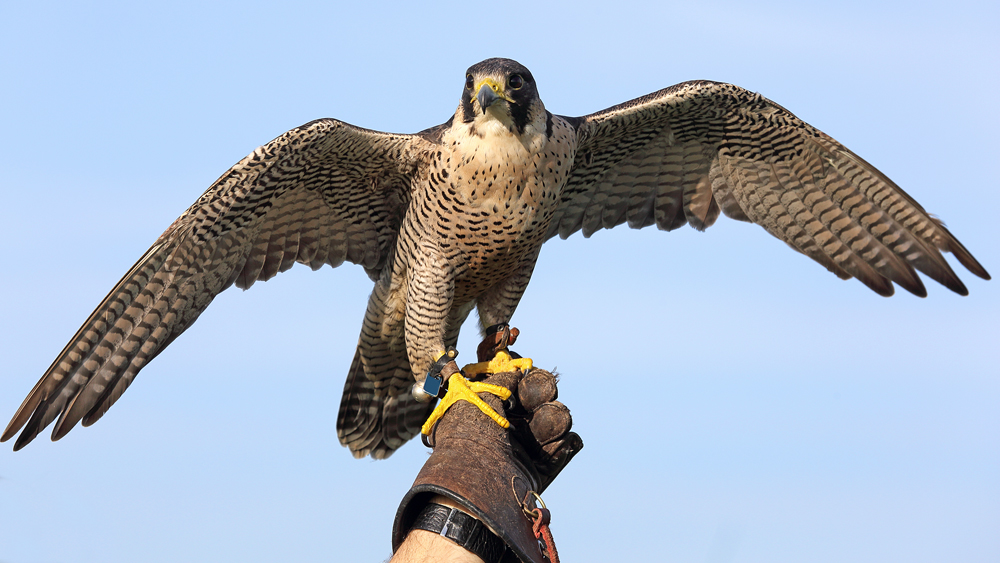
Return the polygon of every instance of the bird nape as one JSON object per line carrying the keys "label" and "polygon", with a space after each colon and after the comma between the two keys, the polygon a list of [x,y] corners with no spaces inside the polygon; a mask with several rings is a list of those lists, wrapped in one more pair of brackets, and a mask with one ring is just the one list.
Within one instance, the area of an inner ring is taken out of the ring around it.
{"label": "bird nape", "polygon": [[[968,291],[941,254],[949,251],[971,273],[988,280],[988,273],[949,231],[892,181],[841,144],[760,95],[729,84],[705,81],[685,82],[587,116],[566,118],[546,111],[529,69],[509,59],[490,59],[469,67],[456,113],[443,124],[415,134],[388,134],[360,128],[332,119],[320,119],[283,133],[230,168],[156,240],[91,314],[25,399],[0,438],[7,441],[23,428],[13,447],[20,450],[54,420],[52,439],[58,440],[80,421],[86,426],[98,420],[129,386],[140,370],[193,322],[218,293],[232,285],[245,288],[302,262],[314,269],[347,261],[361,265],[375,282],[345,386],[337,423],[338,437],[358,457],[385,458],[419,432],[435,404],[420,390],[429,370],[457,341],[461,325],[475,307],[482,327],[508,323],[528,283],[541,246],[547,240],[621,225],[672,230],[686,224],[703,231],[721,215],[756,224],[843,279],[854,277],[879,294],[892,295],[895,284],[920,297],[927,295],[917,270],[962,296]],[[444,376],[460,371],[445,360]]]}

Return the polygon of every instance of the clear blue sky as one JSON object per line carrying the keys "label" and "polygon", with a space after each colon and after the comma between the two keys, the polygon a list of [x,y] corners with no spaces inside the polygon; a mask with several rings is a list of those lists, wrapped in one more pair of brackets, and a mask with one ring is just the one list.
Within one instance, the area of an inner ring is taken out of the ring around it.
{"label": "clear blue sky", "polygon": [[[445,121],[456,108],[466,67],[489,56],[514,57],[532,70],[548,110],[580,116],[684,80],[703,78],[731,82],[764,94],[855,150],[941,218],[994,275],[1000,273],[997,160],[1000,149],[1000,16],[996,2],[587,3],[457,2],[437,7],[238,2],[161,3],[5,2],[0,8],[0,214],[0,358],[0,416],[5,422],[87,315],[138,256],[221,173],[260,144],[312,118],[333,117],[374,129],[410,133]],[[961,272],[972,294],[963,299],[928,280],[929,298],[879,297],[855,281],[843,282],[754,226],[722,219],[707,233],[611,230],[548,244],[514,322],[524,333],[517,350],[562,373],[562,395],[587,446],[545,496],[554,513],[553,530],[565,561],[645,560],[689,562],[1000,561],[1000,285]],[[57,444],[41,438],[21,452],[0,449],[0,563],[378,561],[388,558],[391,517],[427,452],[413,442],[388,461],[354,460],[335,438],[336,410],[371,284],[359,267],[312,271],[300,266],[246,292],[230,290],[141,374],[125,396],[92,428],[77,428]],[[467,329],[460,346],[463,360],[474,356],[475,332]]]}

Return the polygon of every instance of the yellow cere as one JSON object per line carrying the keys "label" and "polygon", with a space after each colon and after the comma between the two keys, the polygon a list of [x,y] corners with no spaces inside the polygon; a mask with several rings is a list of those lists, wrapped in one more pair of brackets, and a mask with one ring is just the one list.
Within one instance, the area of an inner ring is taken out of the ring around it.
{"label": "yellow cere", "polygon": [[512,103],[513,101],[505,92],[503,85],[492,78],[485,78],[476,83],[472,93],[473,100],[483,85],[488,85],[500,98]]}

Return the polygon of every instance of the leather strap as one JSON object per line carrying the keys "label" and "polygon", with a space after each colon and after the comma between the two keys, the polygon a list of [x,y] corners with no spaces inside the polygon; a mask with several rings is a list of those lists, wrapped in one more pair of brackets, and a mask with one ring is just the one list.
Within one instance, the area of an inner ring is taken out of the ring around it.
{"label": "leather strap", "polygon": [[498,563],[503,556],[506,548],[506,543],[497,536],[482,522],[458,509],[434,503],[429,503],[421,511],[411,528],[424,530],[439,534],[476,555],[486,563]]}

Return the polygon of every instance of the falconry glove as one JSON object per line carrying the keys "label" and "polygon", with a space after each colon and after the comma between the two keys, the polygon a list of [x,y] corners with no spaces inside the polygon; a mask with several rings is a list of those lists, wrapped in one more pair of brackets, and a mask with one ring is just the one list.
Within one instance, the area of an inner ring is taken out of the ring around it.
{"label": "falconry glove", "polygon": [[431,502],[438,495],[451,499],[489,529],[458,541],[439,525],[434,530],[465,547],[488,563],[519,560],[532,563],[542,563],[546,561],[524,509],[534,507],[535,496],[545,489],[583,446],[580,436],[570,431],[572,420],[568,409],[558,401],[555,375],[536,368],[525,375],[520,370],[491,375],[485,382],[511,390],[510,399],[503,401],[492,393],[481,393],[480,398],[510,421],[509,430],[497,425],[477,407],[465,401],[455,403],[437,423],[427,438],[434,450],[397,510],[392,538],[394,552],[402,544],[411,528],[429,529],[421,523],[448,517],[444,526],[479,525],[459,512],[457,522],[454,513]]}

